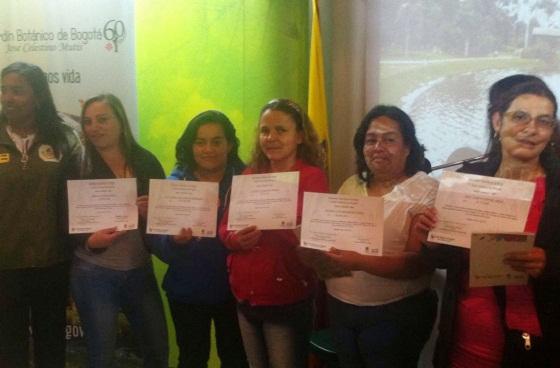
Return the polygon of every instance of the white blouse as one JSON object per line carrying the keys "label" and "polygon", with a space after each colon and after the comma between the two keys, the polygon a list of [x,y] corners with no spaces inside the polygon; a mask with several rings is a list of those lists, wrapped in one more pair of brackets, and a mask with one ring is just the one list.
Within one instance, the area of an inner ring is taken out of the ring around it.
{"label": "white blouse", "polygon": [[[384,195],[384,214],[383,255],[389,255],[399,253],[405,250],[412,216],[427,207],[433,206],[438,186],[438,182],[423,172],[419,172],[401,183],[396,185],[391,192]],[[325,282],[330,295],[346,303],[361,306],[372,306],[390,303],[418,293],[429,287],[431,280],[431,274],[425,275],[415,279],[393,279],[376,276],[362,271],[353,271],[352,276],[329,279]],[[366,184],[355,175],[346,180],[338,191],[339,194],[358,195],[368,196]]]}

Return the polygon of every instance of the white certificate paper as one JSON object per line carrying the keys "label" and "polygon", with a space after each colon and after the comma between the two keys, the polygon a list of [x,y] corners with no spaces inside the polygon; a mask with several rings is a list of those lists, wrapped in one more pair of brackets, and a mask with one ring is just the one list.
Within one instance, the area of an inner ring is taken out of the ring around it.
{"label": "white certificate paper", "polygon": [[228,230],[239,230],[254,225],[261,230],[286,229],[296,229],[299,172],[295,172],[288,172],[234,176],[232,181],[228,221]]}
{"label": "white certificate paper", "polygon": [[534,239],[534,235],[525,233],[473,233],[470,252],[470,266],[469,283],[470,287],[480,287],[510,285],[527,285],[528,277],[526,273],[513,270],[510,266],[503,263],[504,255],[509,252],[526,251],[533,247]]}
{"label": "white certificate paper", "polygon": [[333,247],[346,250],[350,250],[367,255],[382,255],[383,231],[383,199],[375,197],[314,193],[304,192],[304,198],[301,237],[301,246],[326,251]]}
{"label": "white certificate paper", "polygon": [[130,230],[138,228],[138,209],[136,203],[137,195],[136,178],[126,178],[123,179],[69,180],[67,185],[69,204],[69,230],[70,234],[91,233],[102,229],[115,227],[119,230]]}
{"label": "white certificate paper", "polygon": [[428,240],[434,242],[443,243],[470,249],[472,232],[523,232],[530,207],[535,188],[535,184],[531,182],[512,180],[446,171],[442,175],[435,203],[439,221],[435,228],[429,233]]}
{"label": "white certificate paper", "polygon": [[150,187],[147,226],[147,233],[175,235],[180,233],[181,228],[191,228],[194,237],[216,237],[217,213],[219,203],[219,184],[208,182],[173,180],[150,179]]}

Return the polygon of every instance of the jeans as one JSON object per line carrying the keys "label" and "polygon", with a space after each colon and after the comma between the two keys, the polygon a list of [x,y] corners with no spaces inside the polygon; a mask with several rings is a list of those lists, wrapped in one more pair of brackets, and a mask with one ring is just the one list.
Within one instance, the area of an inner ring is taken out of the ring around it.
{"label": "jeans", "polygon": [[66,307],[68,299],[68,279],[69,263],[65,262],[50,267],[32,268],[0,271],[0,368],[25,368],[29,366],[29,325],[32,329],[34,360],[34,368],[65,368],[65,345]]}
{"label": "jeans", "polygon": [[197,305],[181,303],[170,299],[169,304],[176,331],[176,339],[180,354],[178,368],[206,368],[210,351],[210,334],[212,320],[214,324],[217,349],[222,368],[247,368],[248,364],[243,346],[237,318],[236,307],[234,300],[221,304]]}
{"label": "jeans", "polygon": [[168,368],[168,341],[166,323],[161,299],[151,263],[139,268],[126,271],[121,271],[104,268],[84,261],[76,257],[71,272],[71,289],[84,331],[88,353],[88,366],[92,368],[102,368],[113,367],[117,330],[118,313],[122,311],[129,321],[131,329],[139,345],[145,368]]}
{"label": "jeans", "polygon": [[313,307],[311,299],[296,304],[276,306],[259,306],[255,307],[244,304],[238,305],[238,315],[240,328],[247,357],[251,368],[307,368],[309,338],[312,325]]}
{"label": "jeans", "polygon": [[357,306],[345,303],[333,297],[329,297],[329,314],[335,347],[339,360],[340,368],[372,368],[383,367],[392,368],[397,367],[408,368],[417,367],[419,356],[424,345],[430,336],[437,312],[437,294],[430,289],[420,293],[392,303],[376,306]]}

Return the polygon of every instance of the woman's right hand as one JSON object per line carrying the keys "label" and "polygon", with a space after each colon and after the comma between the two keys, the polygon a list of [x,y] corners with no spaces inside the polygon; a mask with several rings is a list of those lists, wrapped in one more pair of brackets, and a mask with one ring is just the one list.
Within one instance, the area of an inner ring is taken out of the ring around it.
{"label": "woman's right hand", "polygon": [[173,236],[173,241],[177,244],[182,245],[187,244],[191,239],[192,241],[192,229],[190,228],[184,229],[186,228],[181,228],[179,234]]}
{"label": "woman's right hand", "polygon": [[126,231],[118,231],[116,226],[111,228],[102,229],[92,233],[88,239],[86,244],[88,248],[93,249],[99,249],[106,248],[112,245],[115,241],[126,233]]}
{"label": "woman's right hand", "polygon": [[250,226],[236,232],[235,235],[236,240],[242,250],[248,250],[253,248],[258,242],[262,234],[261,230],[258,230],[256,226]]}

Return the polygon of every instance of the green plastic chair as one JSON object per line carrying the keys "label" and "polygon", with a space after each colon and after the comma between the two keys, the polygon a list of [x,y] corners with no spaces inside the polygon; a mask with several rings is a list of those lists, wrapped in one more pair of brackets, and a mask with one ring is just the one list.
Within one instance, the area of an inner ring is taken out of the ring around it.
{"label": "green plastic chair", "polygon": [[310,351],[328,368],[338,368],[338,358],[336,353],[334,349],[334,346],[330,329],[326,328],[321,330],[313,331],[310,338]]}

